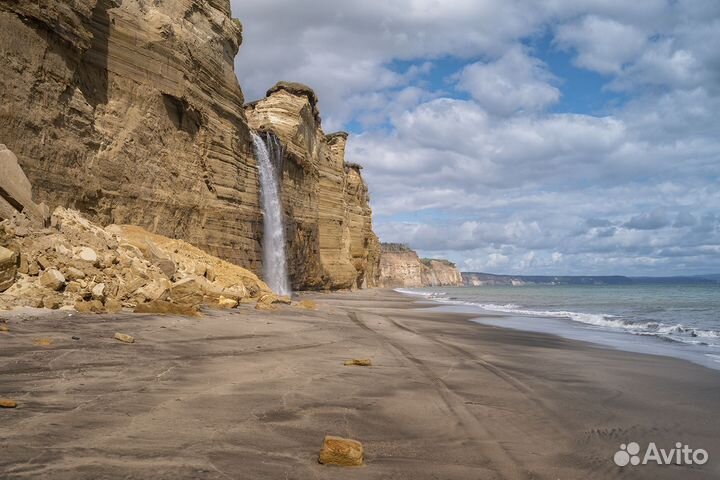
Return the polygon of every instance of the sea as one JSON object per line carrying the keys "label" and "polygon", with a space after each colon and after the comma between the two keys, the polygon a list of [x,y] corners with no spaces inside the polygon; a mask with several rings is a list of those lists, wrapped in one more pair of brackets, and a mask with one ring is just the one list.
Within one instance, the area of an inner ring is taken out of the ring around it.
{"label": "sea", "polygon": [[552,334],[629,351],[680,358],[714,369],[720,369],[720,284],[634,284],[630,285],[533,285],[511,286],[443,287],[396,290],[436,303],[438,311],[473,313],[481,314],[475,322],[502,327]]}

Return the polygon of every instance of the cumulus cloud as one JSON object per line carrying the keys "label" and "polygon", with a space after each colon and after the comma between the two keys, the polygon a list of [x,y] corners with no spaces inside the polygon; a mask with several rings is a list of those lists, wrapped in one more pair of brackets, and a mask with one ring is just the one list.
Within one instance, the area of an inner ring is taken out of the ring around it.
{"label": "cumulus cloud", "polygon": [[646,44],[647,33],[631,25],[624,24],[609,18],[604,18],[593,15],[589,15],[576,22],[566,24],[559,27],[556,33],[555,40],[557,44],[564,48],[575,49],[578,53],[575,61],[579,66],[605,74],[615,74],[621,72],[622,68],[625,63],[635,59],[642,51]]}
{"label": "cumulus cloud", "polygon": [[[245,24],[244,43],[237,61],[237,74],[248,99],[258,98],[279,79],[306,82],[317,91],[326,129],[353,127],[346,156],[362,165],[370,188],[376,228],[382,240],[411,243],[422,255],[448,257],[466,270],[521,273],[656,274],[720,272],[720,217],[714,212],[720,203],[720,138],[720,48],[720,3],[714,0],[651,0],[640,2],[585,0],[462,0],[449,6],[430,0],[348,2],[271,0],[233,1],[233,13]],[[606,80],[596,95],[620,92],[619,99],[596,112],[576,111],[565,103],[563,71],[554,72],[540,45],[546,37],[550,54],[566,56],[577,68]],[[442,66],[449,57],[454,68]]]}
{"label": "cumulus cloud", "polygon": [[560,91],[550,83],[553,79],[543,62],[526,54],[521,48],[515,47],[506,53],[497,61],[485,63],[479,62],[468,65],[464,68],[459,77],[458,89],[469,92],[478,104],[487,110],[497,114],[506,115],[520,111],[536,111],[541,110],[558,101],[560,97]]}

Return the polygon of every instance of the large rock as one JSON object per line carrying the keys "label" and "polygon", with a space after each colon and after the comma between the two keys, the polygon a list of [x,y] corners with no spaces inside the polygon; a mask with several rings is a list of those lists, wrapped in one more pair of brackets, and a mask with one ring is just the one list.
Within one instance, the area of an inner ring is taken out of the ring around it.
{"label": "large rock", "polygon": [[14,284],[15,282],[17,271],[17,257],[16,253],[6,248],[0,247],[0,292],[4,292]]}
{"label": "large rock", "polygon": [[58,291],[62,289],[65,285],[65,279],[63,275],[60,271],[51,268],[43,273],[39,278],[39,284],[43,287],[51,290]]}
{"label": "large rock", "polygon": [[174,303],[183,305],[198,306],[202,303],[204,295],[202,287],[198,279],[194,278],[186,278],[176,283],[170,288],[169,295],[170,300]]}
{"label": "large rock", "polygon": [[0,219],[9,219],[17,212],[23,213],[30,219],[38,224],[44,224],[48,218],[48,210],[46,206],[34,204],[32,197],[32,186],[19,164],[16,155],[4,145],[0,143]]}
{"label": "large rock", "polygon": [[75,255],[78,259],[82,261],[94,264],[98,262],[98,257],[96,252],[92,248],[86,247],[79,247]]}
{"label": "large rock", "polygon": [[319,463],[327,465],[352,466],[359,466],[363,464],[364,454],[364,450],[362,444],[355,440],[328,435],[324,438],[319,457]]}

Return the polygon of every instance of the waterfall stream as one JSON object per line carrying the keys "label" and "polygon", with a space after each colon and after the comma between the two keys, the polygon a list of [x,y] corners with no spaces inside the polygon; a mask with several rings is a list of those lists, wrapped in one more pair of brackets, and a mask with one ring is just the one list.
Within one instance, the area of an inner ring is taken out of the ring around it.
{"label": "waterfall stream", "polygon": [[289,281],[286,254],[282,201],[280,195],[281,171],[277,171],[277,167],[281,165],[282,155],[281,147],[277,139],[271,134],[267,135],[267,140],[263,140],[259,135],[252,133],[253,141],[258,166],[261,189],[261,204],[263,212],[264,233],[263,238],[263,266],[264,280],[275,293],[282,295],[291,295]]}

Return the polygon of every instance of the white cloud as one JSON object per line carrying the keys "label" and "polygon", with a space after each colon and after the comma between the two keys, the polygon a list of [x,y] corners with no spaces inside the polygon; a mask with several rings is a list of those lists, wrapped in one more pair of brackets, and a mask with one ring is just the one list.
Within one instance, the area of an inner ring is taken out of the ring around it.
{"label": "white cloud", "polygon": [[536,111],[541,110],[558,101],[560,97],[560,90],[549,83],[554,79],[541,61],[528,55],[519,47],[514,47],[496,61],[487,63],[479,62],[468,65],[464,68],[459,77],[458,88],[471,94],[478,104],[490,112],[502,115],[506,115],[521,111]]}
{"label": "white cloud", "polygon": [[642,51],[646,44],[646,33],[631,25],[624,24],[609,18],[603,18],[593,15],[589,15],[576,22],[566,24],[559,27],[556,33],[555,40],[558,45],[565,48],[577,50],[576,64],[581,67],[596,71],[605,74],[618,74],[625,63],[635,59]]}

